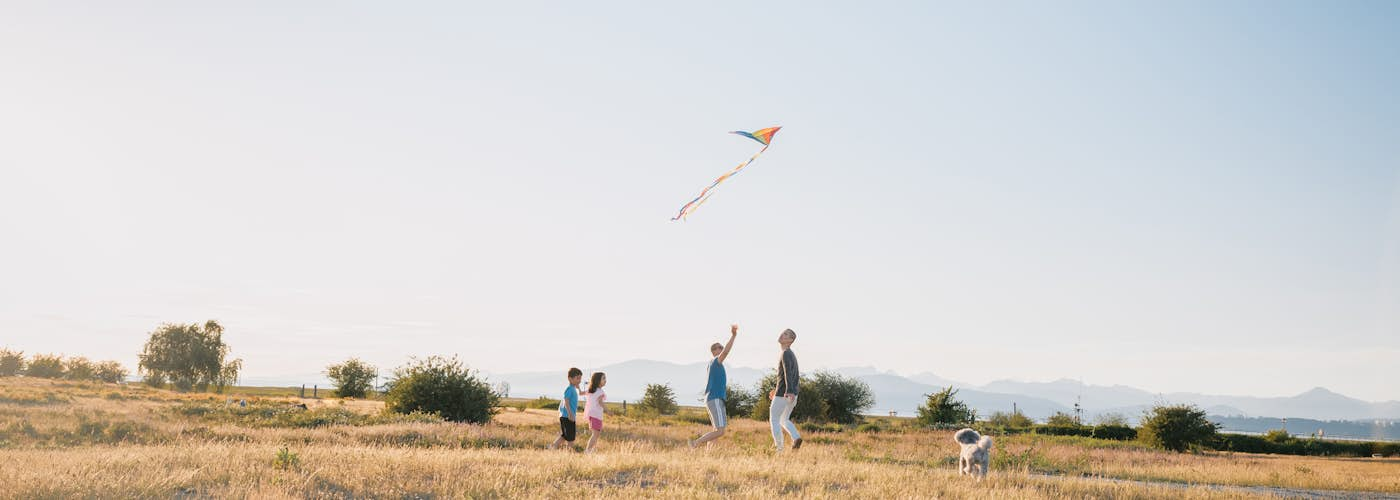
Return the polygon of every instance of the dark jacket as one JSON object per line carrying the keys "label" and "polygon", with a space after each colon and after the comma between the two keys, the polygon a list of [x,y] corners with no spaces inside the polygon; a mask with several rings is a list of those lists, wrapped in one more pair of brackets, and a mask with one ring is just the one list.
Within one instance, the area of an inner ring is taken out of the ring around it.
{"label": "dark jacket", "polygon": [[791,349],[787,349],[783,351],[778,368],[778,376],[776,390],[776,397],[782,397],[787,394],[798,395],[800,387],[800,380],[798,364],[796,357]]}

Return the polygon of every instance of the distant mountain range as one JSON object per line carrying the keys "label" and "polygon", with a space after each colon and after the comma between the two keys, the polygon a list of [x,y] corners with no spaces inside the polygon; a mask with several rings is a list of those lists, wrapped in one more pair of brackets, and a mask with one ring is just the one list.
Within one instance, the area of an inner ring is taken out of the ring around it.
{"label": "distant mountain range", "polygon": [[[1101,414],[1116,413],[1133,420],[1156,402],[1197,404],[1212,415],[1311,419],[1316,420],[1371,420],[1400,419],[1400,401],[1370,402],[1348,397],[1319,387],[1291,397],[1222,396],[1193,393],[1159,394],[1123,385],[1105,386],[1090,385],[1067,379],[1045,382],[996,381],[982,386],[966,384],[927,373],[905,376],[868,367],[848,367],[832,371],[867,382],[875,394],[876,403],[869,413],[884,414],[893,411],[902,416],[912,416],[928,394],[953,385],[958,397],[984,416],[997,411],[1008,412],[1015,408],[1035,419],[1043,419],[1057,412],[1072,413],[1076,400],[1082,405],[1085,418],[1091,420]],[[682,404],[698,405],[704,389],[706,363],[681,364],[648,360],[633,360],[598,368],[609,375],[609,396],[616,401],[639,399],[648,383],[670,383]],[[487,374],[492,382],[508,382],[512,397],[559,396],[566,384],[563,371]],[[765,370],[731,366],[727,370],[730,384],[752,388],[764,374]]]}

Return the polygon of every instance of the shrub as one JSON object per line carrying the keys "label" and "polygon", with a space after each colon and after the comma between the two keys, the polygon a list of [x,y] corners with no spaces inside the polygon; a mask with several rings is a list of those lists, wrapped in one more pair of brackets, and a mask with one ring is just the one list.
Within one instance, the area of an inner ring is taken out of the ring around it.
{"label": "shrub", "polygon": [[283,470],[287,470],[292,468],[296,468],[299,464],[299,457],[297,453],[290,451],[288,447],[284,447],[279,449],[272,463],[274,467]]}
{"label": "shrub", "polygon": [[475,371],[467,369],[456,357],[431,356],[425,359],[414,358],[407,364],[395,370],[394,377],[389,383],[385,398],[387,410],[399,413],[423,412],[436,414],[447,420],[459,422],[485,423],[490,420],[500,399],[484,378],[479,377]]}
{"label": "shrub", "polygon": [[115,361],[105,361],[96,364],[94,367],[94,379],[102,382],[111,383],[119,383],[124,381],[129,374],[128,370],[119,363]]}
{"label": "shrub", "polygon": [[211,319],[203,325],[193,324],[164,324],[151,333],[140,355],[139,369],[143,374],[148,384],[162,387],[167,381],[173,383],[178,390],[187,391],[192,389],[205,390],[212,385],[217,393],[236,382],[242,364],[241,360],[228,361],[229,346],[222,341],[223,327]]}
{"label": "shrub", "polygon": [[64,373],[64,366],[62,358],[60,356],[49,354],[37,354],[32,356],[25,370],[25,375],[33,377],[57,379],[62,377]]}
{"label": "shrub", "polygon": [[1069,426],[1076,427],[1080,425],[1078,419],[1074,416],[1064,412],[1056,412],[1046,420],[1046,425],[1057,426]]}
{"label": "shrub", "polygon": [[12,351],[8,349],[0,349],[0,376],[16,376],[24,372],[25,364],[22,351]]}
{"label": "shrub", "polygon": [[351,358],[341,363],[327,366],[326,375],[336,384],[336,396],[343,397],[365,398],[377,376],[377,368],[356,358]]}
{"label": "shrub", "polygon": [[1271,429],[1262,436],[1267,441],[1278,444],[1284,444],[1295,440],[1285,429]]}
{"label": "shrub", "polygon": [[562,400],[549,398],[544,396],[541,396],[528,402],[526,406],[529,408],[540,409],[558,409]]}
{"label": "shrub", "polygon": [[963,402],[955,398],[957,391],[950,386],[938,392],[926,395],[927,399],[923,405],[918,408],[915,420],[924,426],[933,426],[943,424],[969,424],[975,420],[975,411],[971,409]]}
{"label": "shrub", "polygon": [[879,433],[885,430],[882,426],[874,423],[863,423],[856,428],[856,431],[864,433]]}
{"label": "shrub", "polygon": [[730,385],[726,390],[727,396],[725,402],[726,414],[731,417],[742,416],[752,416],[754,407],[758,399],[756,394],[741,387]]}
{"label": "shrub", "polygon": [[654,412],[661,415],[671,415],[676,413],[679,408],[675,398],[674,390],[667,384],[647,384],[643,397],[636,405],[640,410]]}
{"label": "shrub", "polygon": [[805,393],[809,397],[815,396],[822,399],[825,421],[846,424],[856,423],[863,418],[862,413],[875,404],[873,392],[866,383],[857,379],[845,377],[834,372],[818,371],[811,380],[816,393],[809,392]]}
{"label": "shrub", "polygon": [[1100,439],[1115,440],[1119,440],[1123,441],[1137,439],[1138,432],[1132,427],[1125,425],[1101,424],[1093,428],[1092,437]]}
{"label": "shrub", "polygon": [[1130,426],[1126,416],[1119,413],[1105,413],[1097,416],[1094,423],[1099,426]]}
{"label": "shrub", "polygon": [[1003,412],[993,412],[986,421],[989,425],[1007,428],[1028,428],[1034,426],[1034,421],[1018,410],[1009,413]]}
{"label": "shrub", "polygon": [[[811,420],[820,421],[824,419],[825,412],[823,399],[815,396],[816,387],[809,378],[801,378],[799,382],[799,395],[796,406],[790,416],[793,421],[798,422]],[[755,391],[756,401],[751,414],[753,419],[768,420],[771,406],[770,393],[776,386],[776,369],[759,381]]]}
{"label": "shrub", "polygon": [[79,380],[84,381],[95,380],[95,367],[91,361],[84,357],[76,356],[65,360],[64,378],[72,380]]}
{"label": "shrub", "polygon": [[1205,411],[1193,405],[1169,405],[1159,404],[1144,413],[1139,434],[1140,439],[1153,446],[1178,452],[1203,445],[1211,441],[1217,435],[1217,426],[1206,418]]}
{"label": "shrub", "polygon": [[1036,434],[1047,435],[1076,436],[1091,437],[1093,428],[1074,425],[1048,425],[1036,426],[1032,432]]}

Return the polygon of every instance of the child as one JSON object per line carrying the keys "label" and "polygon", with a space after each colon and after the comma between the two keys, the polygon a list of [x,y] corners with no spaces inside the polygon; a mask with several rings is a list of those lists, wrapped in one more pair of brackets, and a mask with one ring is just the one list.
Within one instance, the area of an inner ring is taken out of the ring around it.
{"label": "child", "polygon": [[731,336],[727,344],[716,343],[709,347],[713,357],[708,368],[707,383],[705,394],[706,407],[712,424],[713,430],[695,440],[687,442],[690,448],[694,448],[700,444],[707,444],[724,435],[727,423],[726,405],[727,377],[723,363],[733,346],[737,333],[738,325],[734,323],[731,327]]}
{"label": "child", "polygon": [[590,453],[594,452],[596,444],[603,427],[603,419],[605,411],[606,394],[603,390],[607,380],[604,372],[594,372],[591,376],[586,402],[586,415],[589,422],[590,438],[584,453]]}
{"label": "child", "polygon": [[565,390],[559,406],[561,435],[547,448],[554,449],[567,443],[573,443],[576,437],[576,427],[579,392],[578,388],[582,378],[582,371],[574,366],[567,371],[567,378],[569,385]]}

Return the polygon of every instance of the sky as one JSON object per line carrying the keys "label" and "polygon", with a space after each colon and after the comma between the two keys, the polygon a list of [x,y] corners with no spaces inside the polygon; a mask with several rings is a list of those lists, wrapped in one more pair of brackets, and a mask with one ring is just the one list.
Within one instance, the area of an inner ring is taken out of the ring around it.
{"label": "sky", "polygon": [[[700,363],[735,321],[742,327],[730,364],[765,368],[775,362],[777,333],[794,328],[803,368],[869,366],[967,381],[1072,379],[1169,391],[1285,397],[1318,386],[1369,400],[1400,400],[1400,103],[1400,3],[1376,1],[1300,2],[732,2],[674,5],[645,2],[52,2],[0,4],[0,347],[119,360],[133,368],[146,335],[163,323],[218,320],[247,377],[304,376],[353,355],[389,369],[415,356],[451,355],[490,373],[593,367],[635,358]],[[684,223],[668,221],[682,204],[761,146],[725,132],[782,125],[769,150]]]}

